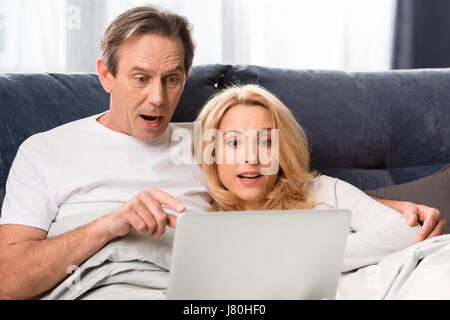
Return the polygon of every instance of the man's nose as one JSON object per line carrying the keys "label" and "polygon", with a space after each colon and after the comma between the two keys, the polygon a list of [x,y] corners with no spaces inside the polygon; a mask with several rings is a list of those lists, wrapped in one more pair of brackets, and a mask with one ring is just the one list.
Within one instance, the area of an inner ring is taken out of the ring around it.
{"label": "man's nose", "polygon": [[159,107],[163,105],[165,101],[165,95],[164,86],[161,79],[154,79],[151,83],[149,87],[147,100],[149,103]]}

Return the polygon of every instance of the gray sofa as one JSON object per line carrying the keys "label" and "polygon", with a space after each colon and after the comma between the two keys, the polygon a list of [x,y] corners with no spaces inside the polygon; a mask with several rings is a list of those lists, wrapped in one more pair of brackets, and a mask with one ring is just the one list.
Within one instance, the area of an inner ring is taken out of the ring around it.
{"label": "gray sofa", "polygon": [[[311,145],[312,166],[321,172],[347,181],[364,190],[396,185],[424,177],[437,171],[450,162],[450,69],[440,69],[355,73],[319,70],[289,70],[246,65],[202,65],[194,67],[172,121],[182,122],[193,121],[201,107],[214,92],[235,83],[258,83],[275,93],[294,113],[300,123],[305,129]],[[20,144],[30,135],[47,130],[65,123],[104,111],[108,108],[109,96],[103,91],[96,74],[2,74],[0,78],[0,204],[3,200],[8,172]]]}

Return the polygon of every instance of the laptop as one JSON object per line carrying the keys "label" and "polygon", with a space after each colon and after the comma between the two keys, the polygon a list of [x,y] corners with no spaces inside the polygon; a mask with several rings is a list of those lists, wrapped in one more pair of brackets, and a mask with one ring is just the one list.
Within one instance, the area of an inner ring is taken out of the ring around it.
{"label": "laptop", "polygon": [[280,211],[248,211],[185,213],[178,217],[174,240],[167,298],[181,300],[244,300],[305,299],[335,299],[350,224],[351,214],[350,210],[282,210]]}

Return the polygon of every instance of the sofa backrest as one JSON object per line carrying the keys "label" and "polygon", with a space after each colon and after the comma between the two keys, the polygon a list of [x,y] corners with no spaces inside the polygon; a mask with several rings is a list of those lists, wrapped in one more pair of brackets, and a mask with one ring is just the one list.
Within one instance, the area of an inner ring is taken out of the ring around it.
{"label": "sofa backrest", "polygon": [[109,97],[103,90],[96,75],[84,74],[4,74],[0,76],[0,203],[4,203],[5,185],[11,164],[21,143],[31,135],[51,129],[65,123],[104,111],[108,108]]}
{"label": "sofa backrest", "polygon": [[[277,95],[292,111],[307,133],[311,147],[312,166],[322,172],[343,179],[363,189],[368,189],[405,182],[433,173],[450,161],[450,69],[441,69],[356,73],[333,71],[291,70],[251,66],[203,65],[194,67],[172,120],[178,122],[193,121],[202,106],[214,92],[233,84],[256,83],[265,87]],[[0,205],[3,201],[8,172],[20,144],[32,134],[45,131],[68,122],[108,110],[109,97],[100,85],[97,75],[91,74],[0,74]]]}
{"label": "sofa backrest", "polygon": [[324,173],[343,179],[362,189],[370,189],[402,183],[420,178],[436,171],[450,161],[450,69],[402,70],[379,72],[359,72],[349,73],[337,71],[313,70],[293,70],[269,68],[254,66],[235,66],[222,77],[222,86],[238,83],[257,83],[275,93],[294,113],[297,119],[306,131],[311,147],[312,166]]}

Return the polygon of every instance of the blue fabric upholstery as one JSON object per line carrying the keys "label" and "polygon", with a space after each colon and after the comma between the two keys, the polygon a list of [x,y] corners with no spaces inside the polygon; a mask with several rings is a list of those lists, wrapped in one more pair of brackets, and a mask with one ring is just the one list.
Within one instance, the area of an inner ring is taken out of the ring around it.
{"label": "blue fabric upholstery", "polygon": [[20,144],[27,138],[36,133],[46,131],[62,124],[107,110],[109,105],[109,97],[104,91],[99,83],[97,75],[77,74],[68,75],[64,74],[5,74],[0,76],[0,203],[3,203],[5,192],[5,186],[10,167]]}
{"label": "blue fabric upholstery", "polygon": [[[258,83],[275,93],[293,112],[308,134],[311,146],[313,167],[324,173],[346,180],[362,189],[371,189],[410,181],[431,174],[450,162],[450,69],[440,69],[362,73],[349,73],[334,71],[289,70],[254,66],[204,65],[194,67],[172,121],[193,121],[201,107],[214,92],[235,83]],[[0,204],[4,197],[4,189],[9,169],[19,146],[25,139],[33,134],[48,130],[62,124],[108,110],[109,96],[103,90],[95,74],[5,74],[0,76]]]}
{"label": "blue fabric upholstery", "polygon": [[223,85],[257,83],[274,92],[293,112],[300,123],[305,129],[310,141],[312,165],[322,172],[343,179],[363,189],[368,189],[402,183],[423,177],[438,170],[450,161],[450,69],[441,69],[354,73],[331,71],[293,70],[266,68],[255,66],[236,66],[223,77]]}
{"label": "blue fabric upholstery", "polygon": [[176,110],[172,118],[172,122],[189,122],[194,121],[201,108],[206,102],[210,96],[214,94],[219,86],[219,82],[223,74],[225,74],[232,66],[218,65],[204,65],[202,66],[197,66],[193,68],[186,84],[181,98]]}

